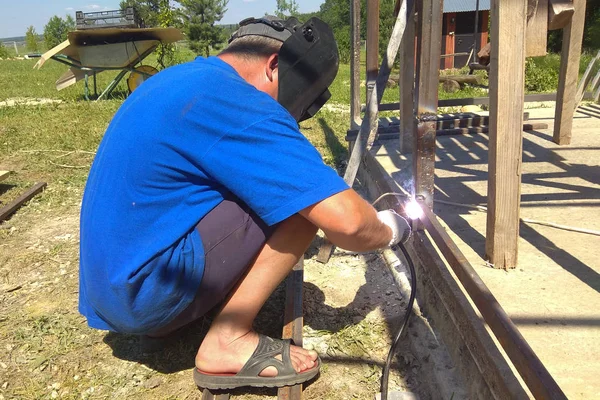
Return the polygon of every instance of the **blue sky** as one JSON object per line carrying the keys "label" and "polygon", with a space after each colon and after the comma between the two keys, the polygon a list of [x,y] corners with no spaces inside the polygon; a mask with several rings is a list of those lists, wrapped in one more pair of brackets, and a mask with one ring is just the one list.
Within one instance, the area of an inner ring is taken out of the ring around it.
{"label": "blue sky", "polygon": [[[118,9],[119,0],[0,0],[0,38],[19,36],[24,36],[27,28],[32,24],[35,28],[37,33],[43,33],[44,26],[53,15],[64,17],[68,13],[74,17],[76,10],[87,12]],[[266,12],[273,13],[276,8],[276,0],[229,0],[228,10],[220,23],[236,23],[249,16],[263,16]],[[300,12],[317,11],[324,0],[297,0]]]}

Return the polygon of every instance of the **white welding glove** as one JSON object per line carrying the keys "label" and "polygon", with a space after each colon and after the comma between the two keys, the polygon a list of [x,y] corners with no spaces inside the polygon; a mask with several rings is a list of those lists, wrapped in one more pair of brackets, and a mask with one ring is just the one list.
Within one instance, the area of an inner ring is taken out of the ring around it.
{"label": "white welding glove", "polygon": [[387,210],[379,211],[377,214],[378,219],[392,230],[393,235],[391,240],[387,246],[393,246],[401,242],[404,243],[409,239],[411,233],[411,229],[410,225],[407,220],[395,212],[394,210],[389,209]]}

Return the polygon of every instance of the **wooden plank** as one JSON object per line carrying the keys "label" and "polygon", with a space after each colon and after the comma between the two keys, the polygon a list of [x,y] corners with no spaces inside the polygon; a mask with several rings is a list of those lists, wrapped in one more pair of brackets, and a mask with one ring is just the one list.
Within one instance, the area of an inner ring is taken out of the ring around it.
{"label": "wooden plank", "polygon": [[223,393],[220,391],[210,391],[209,389],[206,389],[202,390],[202,395],[201,400],[229,400],[230,398],[230,394],[228,393]]}
{"label": "wooden plank", "polygon": [[586,0],[575,0],[573,4],[575,11],[571,20],[563,30],[563,36],[559,80],[555,118],[553,141],[560,145],[568,145],[571,141],[573,118],[575,110],[575,99],[579,74],[579,66],[582,44],[584,27]]}
{"label": "wooden plank", "polygon": [[549,0],[548,17],[548,30],[554,30],[561,29],[567,26],[571,20],[574,14],[575,10],[573,0]]}
{"label": "wooden plank", "polygon": [[529,0],[529,4],[536,7],[532,10],[533,14],[528,18],[527,23],[526,55],[527,56],[543,56],[547,54],[547,42],[548,20],[548,0]]}
{"label": "wooden plank", "polygon": [[[448,107],[468,105],[489,105],[489,97],[478,97],[476,98],[443,99],[438,101],[438,107]],[[525,102],[535,102],[556,101],[556,93],[541,93],[539,94],[531,94],[525,95]],[[379,111],[394,111],[398,109],[400,103],[385,103],[379,105]],[[591,96],[584,95],[585,98],[591,99]],[[365,109],[363,105],[361,109]]]}
{"label": "wooden plank", "polygon": [[351,0],[351,14],[352,22],[350,26],[351,42],[351,47],[352,57],[350,66],[351,82],[351,87],[350,122],[351,120],[350,128],[354,128],[360,126],[360,41],[360,0]]}
{"label": "wooden plank", "polygon": [[[442,136],[466,134],[489,133],[489,127],[484,125],[480,126],[470,127],[436,129],[436,136]],[[380,128],[376,137],[376,141],[389,140],[397,140],[397,131],[393,131],[390,126],[389,128]],[[525,123],[524,121],[522,128],[523,131],[528,131],[546,129],[549,127],[547,123],[539,122]],[[355,140],[357,135],[356,131],[349,130],[345,138],[348,142]],[[579,112],[585,113],[586,109],[578,108]],[[592,110],[587,110],[591,114],[585,114],[591,116]]]}
{"label": "wooden plank", "polygon": [[19,197],[17,199],[0,209],[0,221],[4,221],[19,208],[19,207],[39,193],[45,188],[47,184],[45,182],[41,182],[34,185]]}
{"label": "wooden plank", "polygon": [[[294,344],[298,346],[302,346],[303,311],[303,266],[304,258],[302,256],[286,279],[286,299],[284,317],[284,324],[282,338],[287,339],[291,339]],[[278,389],[278,400],[302,400],[302,384],[299,385],[283,387]]]}
{"label": "wooden plank", "polygon": [[443,19],[442,2],[435,0],[424,0],[418,3],[417,47],[416,88],[417,117],[418,123],[413,138],[413,170],[415,185],[413,194],[423,196],[428,207],[433,207],[435,159],[435,138],[438,97],[438,83],[441,47],[442,25]]}
{"label": "wooden plank", "polygon": [[406,30],[401,43],[400,54],[401,58],[399,76],[399,97],[400,101],[398,105],[400,110],[400,137],[399,152],[403,152],[405,148],[405,143],[411,140],[414,129],[415,121],[414,106],[415,86],[415,33],[416,25],[414,11],[407,18]]}
{"label": "wooden plank", "polygon": [[0,171],[0,182],[5,180],[10,175],[10,171]]}
{"label": "wooden plank", "polygon": [[[589,63],[583,75],[580,79],[575,100],[575,107],[577,107],[582,100],[585,92],[590,82],[591,78],[591,72],[595,64],[600,58],[600,49],[596,55]],[[592,84],[591,89],[593,91],[596,84],[598,79],[600,79],[600,70],[594,78],[594,82],[596,82]]]}
{"label": "wooden plank", "polygon": [[490,78],[490,111],[488,199],[486,246],[486,255],[495,268],[509,269],[517,267],[518,249],[521,172],[522,154],[522,121],[524,102],[525,36],[527,2],[491,0],[492,30],[491,36],[496,39],[492,48]]}

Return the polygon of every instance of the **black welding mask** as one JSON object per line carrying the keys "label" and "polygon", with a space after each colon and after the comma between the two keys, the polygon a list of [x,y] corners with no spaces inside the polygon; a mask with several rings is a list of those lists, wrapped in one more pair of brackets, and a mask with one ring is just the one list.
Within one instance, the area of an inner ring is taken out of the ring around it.
{"label": "black welding mask", "polygon": [[328,89],[337,74],[339,63],[338,49],[331,28],[323,21],[315,17],[311,18],[303,24],[293,17],[283,20],[275,17],[267,16],[259,19],[249,18],[240,22],[240,28],[230,37],[229,42],[237,38],[250,35],[264,36],[284,42],[279,52],[278,69],[278,102],[285,107],[298,122],[311,118],[329,99],[331,95]]}

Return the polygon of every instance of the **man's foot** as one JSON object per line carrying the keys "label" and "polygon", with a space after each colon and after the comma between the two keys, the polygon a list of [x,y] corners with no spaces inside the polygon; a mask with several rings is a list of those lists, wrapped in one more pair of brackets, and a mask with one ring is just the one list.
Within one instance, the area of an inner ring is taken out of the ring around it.
{"label": "man's foot", "polygon": [[[230,373],[235,374],[239,372],[253,354],[259,343],[259,337],[256,332],[250,331],[240,335],[229,335],[219,334],[211,330],[207,334],[201,345],[197,354],[195,364],[198,369],[204,373],[215,374]],[[318,355],[315,351],[310,351],[294,345],[290,346],[290,357],[292,365],[296,372],[300,373],[309,370],[315,366]],[[274,367],[268,367],[259,374],[260,376],[269,377],[277,376],[277,369]],[[275,357],[281,361],[281,354]]]}

